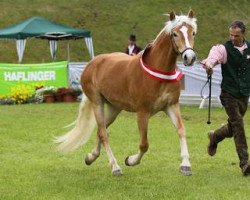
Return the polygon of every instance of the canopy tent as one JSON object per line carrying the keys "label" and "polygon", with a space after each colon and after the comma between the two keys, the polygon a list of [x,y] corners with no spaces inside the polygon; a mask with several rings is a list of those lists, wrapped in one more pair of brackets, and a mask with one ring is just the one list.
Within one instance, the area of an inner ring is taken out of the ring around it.
{"label": "canopy tent", "polygon": [[90,31],[83,29],[74,28],[54,22],[43,18],[37,17],[33,17],[24,21],[8,27],[0,29],[0,39],[16,39],[16,45],[18,57],[18,62],[21,63],[23,55],[25,49],[26,39],[34,37],[36,38],[45,39],[49,40],[50,48],[50,52],[53,60],[56,60],[57,42],[58,40],[75,39],[80,39],[84,38],[88,50],[91,58],[95,57],[94,56],[94,52],[92,39]]}

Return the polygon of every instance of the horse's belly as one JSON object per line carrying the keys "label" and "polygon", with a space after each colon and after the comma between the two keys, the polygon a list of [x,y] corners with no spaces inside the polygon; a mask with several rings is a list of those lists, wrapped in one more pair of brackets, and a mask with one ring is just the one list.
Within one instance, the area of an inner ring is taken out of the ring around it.
{"label": "horse's belly", "polygon": [[122,90],[115,92],[101,92],[103,96],[106,100],[108,102],[117,108],[123,110],[131,112],[135,111],[135,109],[134,105],[128,95],[122,92]]}
{"label": "horse's belly", "polygon": [[166,106],[171,105],[178,103],[179,99],[179,93],[173,93],[168,92],[164,93],[156,99],[156,100],[154,104],[154,109],[157,110],[163,110]]}

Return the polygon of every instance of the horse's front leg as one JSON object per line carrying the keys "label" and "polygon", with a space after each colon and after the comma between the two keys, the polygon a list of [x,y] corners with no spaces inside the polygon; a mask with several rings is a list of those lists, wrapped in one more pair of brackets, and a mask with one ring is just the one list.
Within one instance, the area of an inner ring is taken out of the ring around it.
{"label": "horse's front leg", "polygon": [[148,149],[149,145],[148,144],[147,136],[148,122],[150,115],[149,113],[143,112],[137,112],[137,122],[139,130],[140,136],[140,140],[139,151],[137,154],[129,156],[126,158],[125,163],[128,166],[134,166],[140,163],[141,159]]}
{"label": "horse's front leg", "polygon": [[185,128],[181,117],[179,103],[176,104],[168,107],[168,108],[166,112],[171,119],[173,123],[177,129],[179,137],[181,150],[181,155],[182,161],[180,166],[180,170],[182,174],[186,175],[190,175],[192,174],[191,169],[191,165],[189,159],[188,147],[187,146]]}

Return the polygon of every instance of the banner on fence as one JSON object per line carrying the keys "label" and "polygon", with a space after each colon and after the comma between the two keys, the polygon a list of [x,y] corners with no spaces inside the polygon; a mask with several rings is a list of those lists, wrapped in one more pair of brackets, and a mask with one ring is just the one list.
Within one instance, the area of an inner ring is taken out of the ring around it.
{"label": "banner on fence", "polygon": [[47,63],[35,64],[14,64],[6,63],[8,64],[0,63],[0,94],[6,95],[10,93],[13,88],[19,85],[33,85],[34,87],[38,85],[42,86],[67,87],[68,85],[68,76],[67,69],[68,61],[62,61],[60,62]]}

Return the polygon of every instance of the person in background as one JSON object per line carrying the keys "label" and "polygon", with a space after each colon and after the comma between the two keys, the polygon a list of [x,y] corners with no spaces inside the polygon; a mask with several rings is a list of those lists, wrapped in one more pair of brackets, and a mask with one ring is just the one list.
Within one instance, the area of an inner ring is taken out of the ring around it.
{"label": "person in background", "polygon": [[224,44],[219,44],[212,47],[207,58],[201,62],[209,75],[213,73],[213,67],[218,64],[221,64],[222,76],[220,99],[228,117],[227,124],[226,124],[214,131],[210,131],[208,134],[209,142],[207,149],[207,151],[210,156],[214,156],[216,153],[218,143],[227,138],[233,137],[236,149],[239,159],[239,165],[244,176],[250,175],[250,166],[247,141],[244,127],[243,118],[247,110],[248,106],[250,90],[250,43],[246,39],[246,27],[242,21],[234,21],[229,27],[229,38],[231,39]]}
{"label": "person in background", "polygon": [[126,49],[126,54],[133,56],[134,55],[138,54],[142,49],[138,46],[136,44],[136,36],[133,34],[132,33],[129,37],[129,43],[127,48]]}

